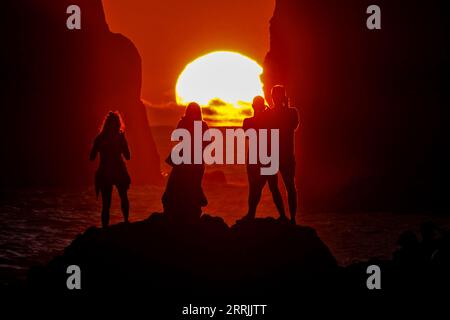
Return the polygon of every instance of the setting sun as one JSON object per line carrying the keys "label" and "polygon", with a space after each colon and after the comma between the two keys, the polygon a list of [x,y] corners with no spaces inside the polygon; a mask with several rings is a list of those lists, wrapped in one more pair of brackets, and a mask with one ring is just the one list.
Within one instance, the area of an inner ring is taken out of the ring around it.
{"label": "setting sun", "polygon": [[184,105],[192,101],[198,102],[203,108],[204,119],[212,125],[219,126],[240,126],[243,119],[251,115],[251,102],[254,96],[259,95],[263,95],[262,84],[260,79],[263,69],[253,60],[241,54],[235,52],[217,51],[208,54],[198,58],[187,65],[178,78],[176,86],[176,94],[177,104]]}

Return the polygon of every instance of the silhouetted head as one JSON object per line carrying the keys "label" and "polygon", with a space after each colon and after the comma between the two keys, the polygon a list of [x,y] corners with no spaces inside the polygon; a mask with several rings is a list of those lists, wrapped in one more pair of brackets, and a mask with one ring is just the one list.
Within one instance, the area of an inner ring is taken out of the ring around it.
{"label": "silhouetted head", "polygon": [[282,107],[287,107],[288,105],[288,100],[286,94],[286,92],[284,86],[280,85],[275,85],[272,89],[271,94],[273,103],[275,108]]}
{"label": "silhouetted head", "polygon": [[409,230],[407,230],[402,233],[397,241],[398,245],[405,249],[412,249],[418,246],[418,241],[417,237],[413,231]]}
{"label": "silhouetted head", "polygon": [[425,242],[433,240],[435,236],[435,231],[436,227],[435,226],[432,222],[428,221],[423,223],[422,223],[420,227],[420,231],[422,239]]}
{"label": "silhouetted head", "polygon": [[266,106],[264,97],[260,96],[255,96],[253,99],[252,106],[255,115],[259,114],[265,110]]}
{"label": "silhouetted head", "polygon": [[202,121],[202,113],[201,108],[199,104],[195,102],[190,102],[186,108],[185,112],[184,119],[192,121]]}
{"label": "silhouetted head", "polygon": [[112,112],[114,111],[110,111],[105,118],[101,129],[101,133],[104,134],[108,134],[106,135],[112,134],[119,133],[124,131],[125,127],[120,114],[118,111]]}

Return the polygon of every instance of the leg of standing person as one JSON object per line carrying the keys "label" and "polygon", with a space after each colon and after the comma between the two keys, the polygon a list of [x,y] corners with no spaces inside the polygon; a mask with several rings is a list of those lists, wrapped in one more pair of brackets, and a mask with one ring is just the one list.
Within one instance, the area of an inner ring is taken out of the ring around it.
{"label": "leg of standing person", "polygon": [[127,193],[128,191],[128,186],[117,186],[118,191],[121,202],[121,208],[123,215],[125,224],[126,223],[128,223],[129,213],[129,202]]}
{"label": "leg of standing person", "polygon": [[278,174],[274,174],[276,175],[270,176],[268,177],[268,181],[270,192],[271,190],[272,197],[279,214],[280,218],[280,220],[285,220],[286,218],[285,210],[283,200],[278,185]]}
{"label": "leg of standing person", "polygon": [[253,182],[249,187],[249,192],[248,203],[249,209],[247,215],[250,218],[255,218],[256,212],[257,207],[260,201],[263,188],[265,184],[265,180],[259,179],[258,180]]}
{"label": "leg of standing person", "polygon": [[295,164],[292,166],[280,166],[280,172],[282,176],[283,181],[285,185],[288,197],[288,202],[291,222],[294,224],[296,223],[295,216],[296,218],[297,202],[297,195],[295,183]]}
{"label": "leg of standing person", "polygon": [[256,213],[256,209],[260,201],[262,190],[265,184],[265,179],[260,176],[259,169],[260,168],[248,166],[247,171],[249,185],[248,206],[248,211],[246,215],[242,218],[237,221],[239,223],[248,220],[254,220]]}
{"label": "leg of standing person", "polygon": [[110,210],[113,186],[111,185],[107,185],[109,186],[104,186],[101,188],[102,206],[102,211],[101,215],[102,227],[104,228],[108,227],[109,223],[110,214]]}

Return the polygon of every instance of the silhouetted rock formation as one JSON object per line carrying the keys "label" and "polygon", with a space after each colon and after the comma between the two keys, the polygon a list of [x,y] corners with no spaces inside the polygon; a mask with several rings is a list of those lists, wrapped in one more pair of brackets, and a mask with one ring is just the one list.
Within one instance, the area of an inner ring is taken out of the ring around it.
{"label": "silhouetted rock formation", "polygon": [[[93,182],[94,165],[88,161],[88,153],[103,118],[108,110],[120,110],[127,126],[126,132],[131,151],[131,160],[128,165],[133,183],[156,183],[160,178],[159,159],[147,120],[145,108],[140,99],[141,81],[141,61],[138,51],[130,40],[120,34],[111,33],[105,19],[101,0],[83,0],[69,1],[35,0],[31,1],[14,1],[12,12],[20,14],[8,29],[7,47],[14,49],[6,62],[12,78],[9,82],[11,90],[7,92],[4,111],[2,115],[3,123],[0,130],[2,154],[0,166],[6,170],[2,173],[0,185],[82,185]],[[81,30],[67,30],[66,25],[66,8],[74,3],[81,8]]]}
{"label": "silhouetted rock formation", "polygon": [[436,231],[439,230],[439,236],[435,237],[424,237],[423,231],[421,241],[417,238],[414,232],[410,230],[404,231],[400,236],[398,240],[399,248],[393,253],[392,260],[381,260],[373,259],[368,261],[355,263],[347,267],[343,273],[343,278],[347,286],[356,291],[362,292],[366,291],[366,284],[360,280],[367,276],[367,268],[371,265],[376,265],[380,267],[381,273],[381,286],[384,292],[396,294],[400,292],[413,295],[419,296],[423,298],[445,292],[450,284],[450,233],[433,226]]}
{"label": "silhouetted rock formation", "polygon": [[148,296],[192,298],[196,296],[203,297],[228,297],[251,296],[276,297],[282,295],[288,295],[294,290],[319,286],[338,270],[337,262],[312,228],[281,224],[271,218],[257,219],[251,223],[234,226],[230,228],[220,218],[203,215],[197,223],[187,224],[178,224],[167,219],[166,215],[155,213],[146,220],[129,224],[118,224],[104,230],[92,227],[78,237],[67,247],[62,255],[53,259],[47,267],[30,272],[29,283],[32,288],[66,291],[67,266],[73,264],[80,266],[82,273],[82,287],[84,292],[135,292],[129,289],[144,289]]}
{"label": "silhouetted rock formation", "polygon": [[[408,0],[371,2],[356,0],[344,1],[278,0],[270,26],[270,50],[266,57],[263,77],[267,98],[272,85],[280,83],[286,86],[293,105],[299,108],[301,126],[297,136],[297,148],[298,182],[303,210],[424,210],[445,211],[449,206],[447,199],[449,128],[447,123],[449,92],[444,85],[449,64],[447,43],[443,39],[448,37],[449,10],[446,0],[420,1],[412,5]],[[381,30],[367,30],[366,25],[366,9],[371,3],[381,7]]]}
{"label": "silhouetted rock formation", "polygon": [[338,266],[335,259],[313,229],[279,222],[270,217],[228,227],[221,218],[204,215],[196,222],[188,224],[170,220],[166,214],[154,213],[146,220],[129,224],[118,224],[105,229],[91,227],[73,241],[60,256],[56,257],[46,266],[31,268],[26,287],[37,292],[65,293],[76,294],[76,290],[70,291],[66,288],[67,266],[74,264],[81,268],[81,294],[102,292],[132,295],[142,292],[146,292],[146,298],[156,298],[170,302],[200,299],[219,299],[260,298],[266,301],[280,301],[318,295],[322,297],[330,295],[338,299],[343,294],[374,297],[378,290],[368,290],[367,280],[370,275],[367,271],[369,265],[378,265],[381,270],[381,294],[386,297],[402,293],[424,296],[450,286],[450,233],[441,231],[439,236],[419,242],[411,232],[405,232],[399,239],[400,249],[394,253],[392,260],[372,260],[356,263],[344,268]]}

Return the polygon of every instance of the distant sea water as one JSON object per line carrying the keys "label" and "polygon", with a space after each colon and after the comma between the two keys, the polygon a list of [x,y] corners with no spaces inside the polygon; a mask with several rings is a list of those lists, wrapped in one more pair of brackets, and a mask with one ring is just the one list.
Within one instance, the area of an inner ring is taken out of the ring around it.
{"label": "distant sea water", "polygon": [[[89,226],[100,226],[100,218],[101,200],[96,200],[93,188],[85,190],[36,190],[6,191],[5,197],[0,206],[0,283],[3,285],[25,279],[27,271],[30,266],[47,263],[50,259],[61,252],[78,234],[84,232]],[[378,213],[321,213],[299,214],[298,223],[315,228],[321,238],[329,247],[334,255],[343,266],[358,260],[364,260],[372,257],[389,258],[395,248],[396,240],[401,232],[408,229],[417,230],[421,222],[431,220],[442,227],[450,229],[450,219],[445,217],[413,214],[397,214],[382,212]],[[208,198],[209,204],[204,211],[209,214],[222,217],[229,226],[246,213],[247,199],[247,186],[227,184],[226,185],[210,185],[205,187],[205,192]],[[131,222],[147,218],[152,212],[161,211],[160,197],[163,191],[163,187],[143,186],[133,186],[130,191],[131,211]],[[257,216],[276,216],[269,192],[265,189]],[[114,194],[110,223],[114,224],[122,221],[118,196]]]}
{"label": "distant sea water", "polygon": [[[0,285],[4,285],[24,280],[30,266],[44,264],[57,255],[80,233],[84,232],[89,226],[100,226],[101,201],[96,199],[93,187],[71,190],[63,189],[39,189],[1,190],[0,207]],[[389,258],[396,247],[396,241],[401,232],[409,229],[417,231],[421,222],[430,220],[443,228],[450,229],[450,217],[415,214],[396,214],[387,212],[371,213],[358,212],[354,213],[299,213],[298,224],[310,226],[316,229],[320,237],[328,246],[340,264],[347,265],[355,261],[376,257],[381,258]],[[214,216],[222,217],[229,226],[246,213],[248,188],[246,182],[247,177],[244,165],[222,166],[208,166],[206,172],[220,171],[224,173],[227,184],[205,181],[204,188],[209,203],[204,212]],[[162,212],[161,197],[165,187],[159,186],[136,186],[132,185],[129,194],[131,206],[130,217],[131,222],[146,219],[152,212]],[[170,149],[170,128],[152,128],[161,158],[164,160]],[[260,217],[271,216],[276,217],[276,210],[266,185],[257,214]],[[122,221],[118,196],[114,191],[110,222],[114,224]],[[171,169],[162,162],[162,170],[167,172]]]}

